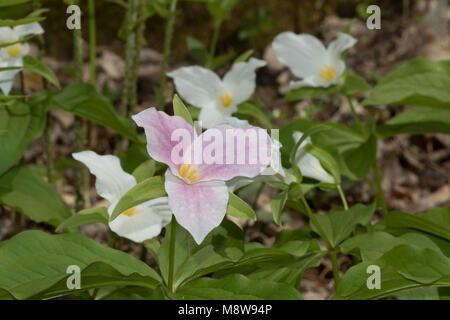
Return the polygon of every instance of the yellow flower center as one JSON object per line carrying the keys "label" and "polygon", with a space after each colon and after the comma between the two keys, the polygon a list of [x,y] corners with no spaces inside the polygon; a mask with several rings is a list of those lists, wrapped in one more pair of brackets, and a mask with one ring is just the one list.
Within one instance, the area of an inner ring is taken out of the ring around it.
{"label": "yellow flower center", "polygon": [[121,214],[131,217],[136,208],[137,207],[131,207],[133,208],[128,209]]}
{"label": "yellow flower center", "polygon": [[190,183],[192,183],[199,179],[199,176],[194,174],[197,172],[197,169],[193,168],[191,170],[191,164],[186,164],[188,165],[182,165],[179,170],[179,175],[183,178],[184,178],[188,179]]}
{"label": "yellow flower center", "polygon": [[19,44],[13,44],[15,45],[11,45],[8,50],[8,54],[12,57],[17,57],[20,53],[20,48]]}
{"label": "yellow flower center", "polygon": [[335,70],[332,68],[328,66],[323,67],[325,68],[321,68],[319,73],[320,77],[322,77],[326,82],[330,82],[331,81],[335,78],[336,74]]}
{"label": "yellow flower center", "polygon": [[221,96],[220,99],[221,103],[223,107],[227,108],[232,104],[233,100],[232,96],[227,92]]}

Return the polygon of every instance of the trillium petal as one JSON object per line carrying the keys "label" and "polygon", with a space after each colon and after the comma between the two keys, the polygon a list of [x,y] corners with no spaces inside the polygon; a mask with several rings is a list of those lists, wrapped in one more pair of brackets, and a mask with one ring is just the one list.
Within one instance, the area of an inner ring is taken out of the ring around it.
{"label": "trillium petal", "polygon": [[342,52],[352,47],[356,44],[357,40],[357,39],[346,33],[339,32],[337,37],[335,40],[331,41],[327,49],[327,52],[330,57],[334,57],[335,58],[340,59]]}
{"label": "trillium petal", "polygon": [[[335,183],[334,179],[322,166],[317,158],[303,149],[303,147],[307,144],[312,142],[309,137],[301,143],[298,149],[295,157],[295,161],[301,172],[303,176],[315,179],[319,181],[332,184]],[[296,144],[300,140],[304,133],[298,132],[294,132],[293,136]]]}
{"label": "trillium petal", "polygon": [[108,200],[111,204],[110,208],[112,209],[120,198],[129,190],[136,185],[136,180],[132,175],[125,172],[122,168],[118,157],[111,155],[99,155],[92,151],[84,151],[71,154],[75,159],[86,165],[91,173],[96,176],[96,189],[98,194],[102,197]]}
{"label": "trillium petal", "polygon": [[233,107],[227,108],[220,108],[216,103],[207,107],[205,107],[200,110],[199,119],[201,122],[202,127],[207,128],[211,128],[217,125],[225,123],[232,113],[236,111],[236,107],[232,108]]}
{"label": "trillium petal", "polygon": [[18,41],[19,39],[13,31],[13,29],[9,27],[0,27],[0,44],[8,43]]}
{"label": "trillium petal", "polygon": [[[271,163],[271,157],[272,143],[267,131],[257,127],[243,128],[235,128],[229,125],[220,125],[207,130],[195,140],[191,147],[194,160],[201,157],[201,161],[194,162],[197,169],[198,178],[197,182],[216,180],[221,180],[225,181],[237,176],[248,177],[252,178],[261,173]],[[196,155],[201,150],[200,157]]]}
{"label": "trillium petal", "polygon": [[14,81],[14,79],[15,75],[20,71],[18,70],[9,70],[5,71],[0,71],[0,88],[4,95],[8,95],[10,92],[12,88]]}
{"label": "trillium petal", "polygon": [[19,25],[13,28],[13,30],[20,39],[24,38],[25,36],[34,34],[35,35],[43,34],[44,32],[43,28],[41,26],[38,22],[34,22],[29,24]]}
{"label": "trillium petal", "polygon": [[248,62],[242,62],[236,63],[228,73],[224,76],[223,81],[224,86],[227,91],[232,95],[233,99],[233,104],[237,105],[249,99],[253,93],[255,89],[256,83],[256,74],[255,70],[266,65],[265,61],[253,58],[250,58]]}
{"label": "trillium petal", "polygon": [[154,108],[149,108],[132,117],[137,125],[144,128],[147,140],[147,149],[149,154],[154,160],[168,164],[171,169],[176,172],[180,163],[176,163],[175,159],[172,158],[172,151],[178,144],[183,143],[181,136],[177,136],[177,133],[183,134],[187,141],[185,141],[188,147],[192,143],[195,133],[193,127],[185,121],[182,117],[176,116],[170,116],[161,111],[158,111]]}
{"label": "trillium petal", "polygon": [[118,234],[118,235],[139,243],[157,236],[159,235],[163,227],[165,227],[171,220],[172,215],[168,203],[168,197],[161,197],[143,203],[137,206],[133,209],[132,213],[128,215],[122,214],[109,223],[111,230]]}
{"label": "trillium petal", "polygon": [[273,47],[279,61],[290,68],[294,75],[300,78],[306,78],[310,76],[318,74],[321,67],[323,67],[326,56],[326,50],[322,43],[316,38],[307,34],[295,34],[292,32],[283,32],[276,37],[273,42]]}
{"label": "trillium petal", "polygon": [[210,107],[215,104],[221,91],[222,84],[220,78],[215,73],[208,69],[197,66],[190,66],[188,67],[183,67],[169,73],[168,76],[174,79],[176,89],[180,96],[189,103],[200,108]]}
{"label": "trillium petal", "polygon": [[224,181],[218,181],[204,182],[190,185],[185,183],[167,170],[165,176],[165,188],[168,195],[170,208],[181,226],[188,230],[198,244],[202,242],[208,233],[220,224],[226,213],[228,201],[228,192]]}

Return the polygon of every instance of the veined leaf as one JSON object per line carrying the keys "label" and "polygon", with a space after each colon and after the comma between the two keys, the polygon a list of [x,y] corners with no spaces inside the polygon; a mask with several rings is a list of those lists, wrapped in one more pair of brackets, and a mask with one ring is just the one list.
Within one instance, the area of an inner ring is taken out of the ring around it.
{"label": "veined leaf", "polygon": [[95,208],[87,209],[80,211],[74,215],[71,216],[58,225],[56,231],[61,231],[66,228],[76,227],[81,225],[95,223],[102,223],[108,226],[109,216],[106,207],[97,207]]}
{"label": "veined leaf", "polygon": [[234,216],[240,218],[246,218],[256,220],[256,215],[253,209],[244,201],[233,193],[229,193],[229,200],[227,209],[227,213],[232,216]]}
{"label": "veined leaf", "polygon": [[44,63],[37,59],[31,56],[28,55],[23,58],[23,68],[32,72],[36,73],[40,75],[51,83],[60,88],[60,85],[58,80],[56,76]]}

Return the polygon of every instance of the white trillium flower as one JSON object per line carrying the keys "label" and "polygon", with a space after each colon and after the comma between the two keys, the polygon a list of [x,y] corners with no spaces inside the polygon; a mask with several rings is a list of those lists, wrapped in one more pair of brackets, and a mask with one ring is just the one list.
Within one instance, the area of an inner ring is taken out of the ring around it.
{"label": "white trillium flower", "polygon": [[[317,158],[311,154],[307,152],[304,148],[308,143],[311,144],[311,140],[308,136],[300,145],[296,152],[295,159],[296,164],[299,168],[303,176],[315,179],[319,181],[327,183],[334,184],[335,182],[334,178],[324,169]],[[295,144],[303,137],[303,133],[299,132],[294,132],[293,136]]]}
{"label": "white trillium flower", "polygon": [[[23,67],[23,57],[29,53],[29,45],[26,43],[16,42],[23,40],[24,37],[33,34],[43,34],[44,31],[38,22],[21,25],[12,28],[10,27],[0,27],[0,44],[4,44],[15,43],[9,46],[0,48],[0,68],[16,67],[20,68]],[[21,70],[19,69],[14,69],[12,70],[0,71],[0,88],[5,95],[9,94],[12,88],[14,76]]]}
{"label": "white trillium flower", "polygon": [[[139,243],[159,235],[161,231],[171,220],[172,215],[168,203],[168,197],[162,197],[153,199],[138,205],[125,211],[115,219],[109,223],[110,228],[119,235]],[[83,152],[73,153],[73,157],[87,166],[92,175],[96,175],[96,189],[99,195],[110,202],[108,212],[111,217],[115,207],[122,196],[137,184],[136,179],[132,175],[125,172],[121,167],[119,158],[112,155],[99,155],[92,151],[81,151]]]}
{"label": "white trillium flower", "polygon": [[[272,138],[271,160],[270,165],[265,168],[261,173],[261,174],[253,178],[240,177],[236,177],[226,182],[227,186],[229,192],[232,192],[253,182],[264,182],[270,180],[278,180],[277,175],[285,177],[285,173],[283,168],[281,164],[281,156],[280,149],[283,145],[277,140]],[[251,127],[247,120],[242,120],[234,117],[230,117],[225,121],[230,125],[236,128],[246,129]]]}
{"label": "white trillium flower", "polygon": [[351,47],[358,41],[347,33],[339,33],[337,39],[333,40],[326,49],[321,41],[315,37],[307,34],[296,34],[292,32],[283,32],[276,37],[273,42],[273,47],[276,55],[279,61],[290,68],[293,74],[303,80],[297,81],[291,81],[290,85],[291,89],[296,89],[304,86],[321,87],[328,87],[334,84],[338,81],[345,70],[345,64],[341,58],[342,52]]}
{"label": "white trillium flower", "polygon": [[189,103],[197,107],[201,108],[199,119],[205,128],[210,128],[216,125],[226,123],[226,119],[230,117],[236,111],[239,104],[249,99],[255,89],[256,69],[265,66],[267,62],[254,58],[250,58],[249,62],[241,62],[234,64],[231,70],[221,79],[211,70],[198,66],[183,67],[169,73],[168,76],[174,79],[176,89],[180,96]]}

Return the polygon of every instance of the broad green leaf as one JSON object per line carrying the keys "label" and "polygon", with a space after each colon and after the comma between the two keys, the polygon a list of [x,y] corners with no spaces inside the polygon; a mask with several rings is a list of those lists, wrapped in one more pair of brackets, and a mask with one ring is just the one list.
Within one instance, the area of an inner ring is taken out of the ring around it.
{"label": "broad green leaf", "polygon": [[49,91],[44,91],[32,98],[25,104],[19,101],[15,101],[10,105],[4,106],[0,106],[0,155],[0,176],[15,164],[23,155],[30,142],[41,135],[46,123],[46,115],[49,109]]}
{"label": "broad green leaf", "polygon": [[240,218],[246,218],[256,220],[256,214],[252,208],[244,201],[233,193],[229,193],[229,200],[227,209],[227,213],[232,216]]}
{"label": "broad green leaf", "polygon": [[58,80],[56,76],[51,69],[48,68],[44,63],[37,59],[31,56],[28,55],[23,58],[23,68],[32,72],[36,73],[40,75],[51,83],[60,88],[60,85]]}
{"label": "broad green leaf", "polygon": [[[32,17],[30,18],[25,18],[16,20],[8,19],[0,19],[0,27],[13,27],[15,26],[27,24],[35,22],[39,22],[45,20],[45,17]],[[3,0],[0,6],[0,7],[4,6],[8,6],[8,5],[3,3],[4,1],[12,3],[9,5],[13,5],[14,1],[6,0]],[[28,1],[15,1],[18,3],[23,3]]]}
{"label": "broad green leaf", "polygon": [[163,179],[161,176],[156,176],[147,179],[139,183],[127,192],[119,201],[115,207],[110,219],[112,221],[123,212],[137,205],[142,203],[156,198],[163,197],[167,195],[165,191]]}
{"label": "broad green leaf", "polygon": [[355,74],[351,73],[347,73],[345,76],[345,80],[343,86],[342,84],[341,91],[346,95],[353,96],[365,91],[371,90],[371,86],[361,77]]}
{"label": "broad green leaf", "polygon": [[398,211],[394,211],[390,212],[386,219],[386,226],[396,228],[403,227],[418,230],[432,234],[445,239],[450,240],[450,207],[445,208],[436,208],[428,211],[417,216]]}
{"label": "broad green leaf", "polygon": [[153,176],[155,172],[155,168],[156,164],[154,160],[152,159],[148,159],[140,165],[134,170],[132,174],[136,179],[137,183],[144,181],[144,180]]}
{"label": "broad green leaf", "polygon": [[374,162],[376,161],[377,141],[376,137],[373,135],[371,135],[366,142],[363,143],[356,147],[357,148],[347,149],[342,155],[343,159],[349,171],[356,177],[360,179],[364,178],[373,166]]}
{"label": "broad green leaf", "polygon": [[88,119],[110,128],[127,138],[136,142],[139,142],[139,140],[131,120],[127,118],[120,117],[115,111],[109,100],[99,94],[93,86],[89,84],[78,83],[65,88],[59,93],[52,98],[57,107],[67,111],[72,112],[78,116]]}
{"label": "broad green leaf", "polygon": [[380,80],[374,88],[368,98],[363,101],[363,105],[408,105],[413,106],[450,109],[450,93],[448,89],[450,86],[450,60],[438,61],[431,61],[421,58],[417,58],[398,68]]}
{"label": "broad green leaf", "polygon": [[10,207],[19,212],[23,213],[31,219],[37,222],[46,222],[56,227],[63,221],[71,215],[69,208],[62,202],[60,195],[54,186],[46,182],[38,175],[29,168],[23,167],[13,169],[0,177],[0,203]]}
{"label": "broad green leaf", "polygon": [[[450,286],[450,259],[446,257],[441,253],[429,248],[421,248],[405,245],[400,245],[387,252],[377,259],[358,264],[349,269],[342,278],[341,289],[333,299],[378,299],[390,296],[398,292],[415,288],[434,286]],[[367,268],[371,265],[379,266],[381,273],[380,277],[381,283],[380,289],[368,289],[367,282],[370,273],[367,273]]]}
{"label": "broad green leaf", "polygon": [[390,119],[382,125],[377,128],[376,132],[384,138],[401,134],[413,134],[436,133],[441,133],[450,134],[450,110],[440,109],[411,108],[401,113]]}
{"label": "broad green leaf", "polygon": [[208,51],[203,44],[195,38],[190,36],[189,35],[186,39],[188,49],[192,56],[199,61],[202,65],[206,65],[208,61],[209,57],[209,53]]}
{"label": "broad green leaf", "polygon": [[250,49],[240,55],[234,60],[233,64],[239,63],[240,62],[244,62],[246,61],[253,55],[254,51],[253,49]]}
{"label": "broad green leaf", "polygon": [[73,292],[67,288],[66,279],[71,275],[67,273],[67,268],[72,265],[78,266],[81,270],[81,290],[96,287],[115,285],[135,285],[153,288],[160,282],[160,278],[156,272],[144,263],[123,252],[105,247],[79,234],[50,235],[40,231],[25,231],[4,242],[0,249],[0,289],[6,290],[17,299],[23,299],[40,296],[47,298],[64,294],[69,294]]}
{"label": "broad green leaf", "polygon": [[[333,209],[325,215],[316,215],[316,217],[327,238],[333,247],[336,247],[341,242],[347,238],[358,224],[363,225],[367,225],[371,220],[376,208],[376,204],[375,202],[368,206],[360,204],[356,204],[347,211],[342,209]],[[312,229],[317,232],[315,226],[311,225]]]}
{"label": "broad green leaf", "polygon": [[[243,232],[233,223],[225,219],[220,226],[211,231],[201,244],[197,245],[191,235],[183,228],[177,224],[176,228],[174,262],[174,287],[176,288],[184,283],[205,275],[227,267],[231,265],[243,255]],[[161,272],[163,278],[167,283],[169,271],[169,265],[171,226],[167,226],[165,238],[158,252],[157,259]]]}
{"label": "broad green leaf", "polygon": [[280,192],[273,196],[271,203],[271,206],[274,222],[280,226],[281,226],[281,215],[285,206],[288,196],[288,190],[286,190]]}
{"label": "broad green leaf", "polygon": [[338,86],[334,85],[331,86],[326,88],[320,87],[304,87],[290,91],[285,97],[286,102],[287,101],[296,101],[308,98],[317,98],[328,95],[332,94],[338,91]]}
{"label": "broad green leaf", "polygon": [[175,94],[173,100],[174,115],[182,117],[187,122],[192,125],[194,125],[192,118],[189,112],[184,104],[177,94]]}
{"label": "broad green leaf", "polygon": [[95,223],[102,223],[108,225],[109,218],[107,208],[103,207],[97,207],[95,208],[87,209],[80,211],[74,215],[71,216],[58,225],[56,231],[62,231],[63,229],[80,226],[81,225]]}
{"label": "broad green leaf", "polygon": [[252,117],[262,124],[265,128],[269,129],[273,128],[270,120],[265,113],[261,110],[261,105],[257,102],[248,101],[238,105],[238,110],[236,111],[240,114]]}
{"label": "broad green leaf", "polygon": [[233,274],[221,279],[201,278],[188,283],[179,289],[177,295],[179,298],[187,300],[209,299],[216,300],[258,300],[262,299],[277,300],[297,300],[302,299],[299,291],[295,288],[285,284],[261,279],[251,279],[239,274]]}

